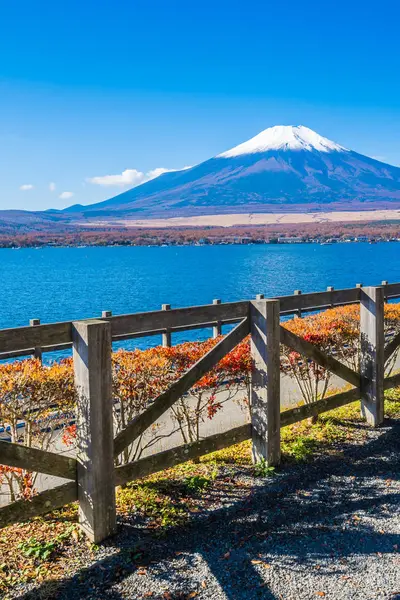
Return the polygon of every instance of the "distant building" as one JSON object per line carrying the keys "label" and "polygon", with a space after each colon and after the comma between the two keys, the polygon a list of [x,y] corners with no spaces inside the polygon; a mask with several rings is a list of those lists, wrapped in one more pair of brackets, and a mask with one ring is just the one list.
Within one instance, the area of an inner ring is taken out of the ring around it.
{"label": "distant building", "polygon": [[291,244],[302,243],[303,241],[304,240],[300,237],[279,237],[278,239],[278,243],[283,244]]}

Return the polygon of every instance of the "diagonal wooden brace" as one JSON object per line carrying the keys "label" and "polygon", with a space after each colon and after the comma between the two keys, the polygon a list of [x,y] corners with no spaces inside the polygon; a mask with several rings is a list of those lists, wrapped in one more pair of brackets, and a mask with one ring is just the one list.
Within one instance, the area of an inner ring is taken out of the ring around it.
{"label": "diagonal wooden brace", "polygon": [[242,340],[249,332],[249,319],[245,318],[228,334],[205,355],[190,368],[179,380],[175,382],[164,392],[155,399],[151,406],[136,418],[122,431],[118,434],[114,440],[114,456],[117,457],[126,447],[132,443],[151,425],[200,379],[211,369]]}
{"label": "diagonal wooden brace", "polygon": [[333,373],[356,387],[360,387],[360,375],[345,365],[334,358],[325,354],[313,344],[297,336],[285,328],[280,325],[280,342],[290,348],[312,360],[322,367],[327,369]]}

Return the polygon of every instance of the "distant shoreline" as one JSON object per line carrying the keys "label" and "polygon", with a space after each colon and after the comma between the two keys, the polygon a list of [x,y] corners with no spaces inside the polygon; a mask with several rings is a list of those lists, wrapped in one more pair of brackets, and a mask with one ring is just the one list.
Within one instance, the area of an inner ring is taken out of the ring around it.
{"label": "distant shoreline", "polygon": [[313,243],[400,241],[400,210],[381,209],[373,211],[294,213],[250,213],[242,215],[233,214],[163,219],[115,221],[111,222],[87,222],[83,225],[70,226],[60,231],[50,223],[45,229],[23,228],[0,228],[0,248],[23,247],[34,247],[129,246],[182,246],[283,243]]}

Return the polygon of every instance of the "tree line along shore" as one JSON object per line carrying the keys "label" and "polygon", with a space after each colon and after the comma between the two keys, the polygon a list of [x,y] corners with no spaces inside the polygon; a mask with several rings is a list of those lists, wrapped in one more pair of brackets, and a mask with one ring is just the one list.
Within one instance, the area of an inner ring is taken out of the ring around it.
{"label": "tree line along shore", "polygon": [[11,248],[57,246],[138,246],[254,244],[279,243],[387,242],[400,240],[400,221],[369,221],[365,222],[337,223],[324,222],[318,223],[280,224],[253,226],[219,227],[213,226],[201,227],[151,228],[122,228],[113,226],[98,228],[89,227],[85,228],[70,227],[60,231],[42,230],[30,230],[10,228],[0,229],[0,248]]}

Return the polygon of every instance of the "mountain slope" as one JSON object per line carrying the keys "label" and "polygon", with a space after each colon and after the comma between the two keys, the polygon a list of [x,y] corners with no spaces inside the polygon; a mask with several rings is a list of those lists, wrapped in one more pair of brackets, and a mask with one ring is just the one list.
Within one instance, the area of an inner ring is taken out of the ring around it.
{"label": "mountain slope", "polygon": [[400,204],[400,168],[386,164],[347,149],[305,127],[278,126],[267,129],[251,139],[198,165],[184,171],[170,172],[101,203],[85,207],[75,205],[66,211],[71,213],[80,212],[88,216],[168,216],[231,213],[283,211],[287,210],[299,212],[323,207],[327,210],[368,208],[392,206],[396,203]]}

